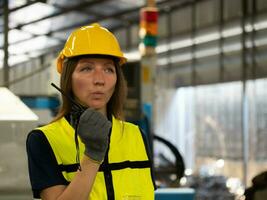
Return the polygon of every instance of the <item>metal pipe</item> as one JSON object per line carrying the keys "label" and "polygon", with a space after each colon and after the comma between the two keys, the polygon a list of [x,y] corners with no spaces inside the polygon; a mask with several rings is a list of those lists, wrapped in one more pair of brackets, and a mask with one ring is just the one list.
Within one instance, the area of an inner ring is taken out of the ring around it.
{"label": "metal pipe", "polygon": [[197,76],[196,67],[196,46],[195,42],[196,30],[196,3],[194,0],[192,6],[191,21],[191,25],[192,29],[191,36],[192,43],[191,50],[191,71],[191,85],[194,86],[196,85],[197,79],[196,81]]}
{"label": "metal pipe", "polygon": [[242,28],[242,36],[241,40],[242,44],[242,63],[241,61],[242,67],[242,99],[241,116],[242,116],[241,120],[242,140],[242,147],[243,167],[243,183],[245,188],[247,185],[248,162],[249,158],[249,127],[248,120],[248,105],[247,88],[247,84],[246,86],[247,80],[247,69],[248,67],[246,57],[247,53],[246,38],[247,35],[245,27],[246,23],[247,11],[247,2],[246,0],[242,0],[242,11],[243,15],[241,20]]}
{"label": "metal pipe", "polygon": [[225,79],[224,73],[225,75],[224,60],[224,52],[223,48],[224,42],[223,32],[224,26],[224,0],[220,0],[220,19],[219,23],[220,35],[219,46],[220,50],[219,61],[220,62],[219,65],[220,68],[219,73],[219,78],[220,82],[224,82],[224,77]]}
{"label": "metal pipe", "polygon": [[255,79],[256,79],[257,75],[257,67],[256,56],[255,58],[257,51],[257,50],[255,42],[255,38],[256,32],[254,24],[255,24],[255,17],[257,13],[257,4],[256,0],[252,0],[252,7],[251,20],[252,30],[251,34],[252,48],[251,56],[252,58],[252,78]]}
{"label": "metal pipe", "polygon": [[168,81],[166,86],[169,88],[171,88],[173,83],[171,83],[171,76],[170,78],[171,72],[170,74],[169,69],[171,69],[173,64],[172,65],[171,55],[172,57],[171,48],[171,44],[173,37],[173,30],[171,16],[169,13],[167,16],[167,38],[168,48],[167,52],[168,64]]}
{"label": "metal pipe", "polygon": [[9,86],[9,71],[8,56],[9,58],[8,51],[8,36],[9,28],[8,21],[9,23],[8,17],[9,19],[9,13],[8,0],[4,0],[4,53],[3,70],[3,74],[4,86],[8,88]]}

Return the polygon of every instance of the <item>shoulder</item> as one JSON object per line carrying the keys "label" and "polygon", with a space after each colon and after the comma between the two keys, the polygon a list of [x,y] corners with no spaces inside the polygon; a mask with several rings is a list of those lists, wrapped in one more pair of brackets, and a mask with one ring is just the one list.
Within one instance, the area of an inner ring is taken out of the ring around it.
{"label": "shoulder", "polygon": [[123,124],[124,122],[125,126],[136,129],[139,129],[139,125],[138,127],[137,125],[130,122],[124,121]]}
{"label": "shoulder", "polygon": [[53,153],[50,145],[46,137],[42,131],[37,129],[33,130],[28,134],[28,136],[26,142],[26,147],[29,163],[43,163],[44,160],[49,160],[48,156],[53,156]]}
{"label": "shoulder", "polygon": [[145,135],[146,135],[144,131],[137,125],[133,123],[125,121],[123,122],[127,129],[129,129],[133,130],[133,132],[142,136],[144,140]]}
{"label": "shoulder", "polygon": [[28,153],[31,152],[35,152],[39,150],[43,149],[43,147],[49,145],[45,135],[44,134],[41,130],[37,129],[33,130],[28,134],[26,141],[26,145]]}
{"label": "shoulder", "polygon": [[56,125],[60,123],[64,118],[61,118],[57,120],[49,123],[43,126],[41,126],[37,128],[34,130],[32,131],[38,130],[42,130],[40,131],[45,132],[45,130],[53,129],[57,126]]}
{"label": "shoulder", "polygon": [[137,140],[146,140],[146,135],[141,128],[137,125],[133,123],[116,119],[114,120],[113,121],[113,128],[118,130],[122,130],[120,132],[125,135],[125,134],[129,137],[134,137],[136,141]]}
{"label": "shoulder", "polygon": [[136,125],[130,122],[125,121],[117,119],[113,117],[112,121],[112,125],[115,126],[120,126],[124,128],[125,129],[129,129],[138,130],[136,131],[140,132],[139,129],[140,128]]}
{"label": "shoulder", "polygon": [[35,129],[36,130],[32,130],[28,135],[26,142],[26,148],[27,152],[28,160],[32,167],[33,164],[38,166],[42,163],[51,163],[51,161],[52,159],[54,163],[55,157],[52,148],[47,138],[43,132],[41,130]]}
{"label": "shoulder", "polygon": [[43,132],[39,129],[35,129],[30,132],[29,133],[27,137],[26,143],[27,145],[29,144],[42,143],[45,138],[45,136]]}
{"label": "shoulder", "polygon": [[44,135],[48,137],[48,136],[53,135],[57,132],[68,131],[72,129],[71,125],[69,123],[66,119],[67,118],[63,117],[59,119],[44,126],[40,127],[39,127],[36,129],[42,131]]}

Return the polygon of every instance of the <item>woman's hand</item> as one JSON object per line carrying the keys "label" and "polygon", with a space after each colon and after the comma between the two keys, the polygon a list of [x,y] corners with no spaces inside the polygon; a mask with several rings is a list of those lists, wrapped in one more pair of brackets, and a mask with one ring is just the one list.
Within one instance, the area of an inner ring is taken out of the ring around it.
{"label": "woman's hand", "polygon": [[87,108],[82,114],[80,117],[78,125],[77,132],[85,146],[85,155],[86,155],[91,159],[99,163],[101,163],[104,159],[108,146],[108,141],[109,134],[111,127],[111,122],[102,114],[101,113],[90,108]]}

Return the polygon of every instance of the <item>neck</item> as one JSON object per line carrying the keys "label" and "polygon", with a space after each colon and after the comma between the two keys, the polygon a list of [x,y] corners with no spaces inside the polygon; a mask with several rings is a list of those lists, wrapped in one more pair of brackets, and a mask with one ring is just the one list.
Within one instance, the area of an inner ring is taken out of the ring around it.
{"label": "neck", "polygon": [[105,116],[107,116],[107,110],[105,106],[104,108],[98,109],[95,110],[99,112],[101,113]]}

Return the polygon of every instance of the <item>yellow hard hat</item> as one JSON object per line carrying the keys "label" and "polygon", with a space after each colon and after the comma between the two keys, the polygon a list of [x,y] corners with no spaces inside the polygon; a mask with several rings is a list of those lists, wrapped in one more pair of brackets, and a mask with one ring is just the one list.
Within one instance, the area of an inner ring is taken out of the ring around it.
{"label": "yellow hard hat", "polygon": [[83,55],[92,55],[92,54],[113,56],[119,58],[119,65],[125,64],[127,60],[124,56],[122,50],[121,52],[120,46],[116,38],[110,31],[96,23],[90,25],[81,27],[72,32],[67,40],[63,49],[59,54],[57,61],[57,70],[60,74],[62,72],[63,64],[64,59],[76,56]]}

